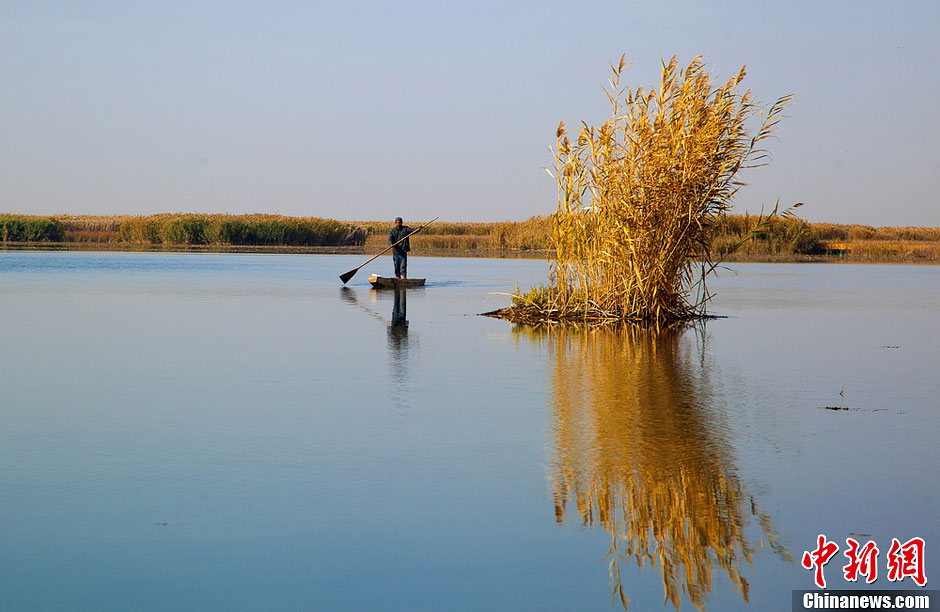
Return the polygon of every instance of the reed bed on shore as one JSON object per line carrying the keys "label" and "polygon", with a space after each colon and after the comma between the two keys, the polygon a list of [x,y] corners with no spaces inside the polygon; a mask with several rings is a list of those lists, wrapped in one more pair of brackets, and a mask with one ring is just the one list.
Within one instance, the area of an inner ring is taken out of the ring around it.
{"label": "reed bed on shore", "polygon": [[[361,245],[365,243],[366,232],[363,228],[335,220],[310,217],[299,218],[276,215],[210,215],[188,214],[163,214],[148,216],[111,217],[101,223],[110,234],[110,240],[122,243],[152,245],[158,244],[177,245],[256,245],[279,246],[334,246]],[[97,228],[86,218],[80,220],[77,226],[83,231],[93,231]],[[93,229],[85,230],[90,224]]]}
{"label": "reed bed on shore", "polygon": [[[547,218],[533,217],[525,221],[517,222],[510,221],[495,223],[434,223],[409,239],[412,247],[416,252],[423,249],[434,250],[526,251],[531,250],[548,250],[551,246],[551,226]],[[378,247],[386,245],[390,224],[378,222],[359,223],[368,229],[369,234],[366,240],[366,247]]]}
{"label": "reed bed on shore", "polygon": [[[600,127],[586,125],[572,135],[562,122],[556,132],[554,179],[558,187],[558,210],[552,218],[552,245],[555,253],[549,286],[516,296],[514,307],[529,318],[631,321],[658,324],[704,316],[709,295],[704,284],[716,258],[711,227],[731,209],[731,201],[742,184],[739,175],[742,170],[764,165],[769,157],[762,144],[772,136],[791,97],[782,97],[764,110],[751,101],[751,91],[739,92],[745,69],[723,84],[717,84],[698,57],[681,70],[675,57],[663,66],[659,86],[648,91],[621,86],[625,60],[610,68],[610,118]],[[763,228],[767,221],[763,216],[757,218],[752,232]],[[755,135],[750,137],[748,127],[755,118],[759,119]]]}
{"label": "reed bed on shore", "polygon": [[748,254],[774,256],[784,254],[797,255],[819,255],[825,251],[824,243],[812,226],[805,221],[790,215],[765,218],[758,228],[757,222],[748,215],[718,215],[710,224],[706,231],[707,239],[711,244],[713,252],[718,259],[723,259],[743,248]]}
{"label": "reed bed on shore", "polygon": [[188,244],[254,245],[289,246],[327,246],[360,245],[364,243],[366,233],[364,229],[334,220],[308,217],[302,218],[273,215],[182,215],[176,214],[134,218],[121,223],[120,230],[121,240],[128,243],[157,244]]}
{"label": "reed bed on shore", "polygon": [[901,241],[924,242],[940,242],[940,228],[914,227],[876,227],[854,224],[815,223],[810,226],[819,240],[837,241]]}
{"label": "reed bed on shore", "polygon": [[[411,249],[415,252],[430,250],[469,250],[490,251],[499,250],[491,234],[426,234],[422,232],[414,235],[409,238]],[[365,246],[371,250],[385,248],[388,244],[387,235],[374,234],[367,237]]]}
{"label": "reed bed on shore", "polygon": [[[713,219],[708,229],[714,255],[727,261],[793,261],[900,262],[940,263],[940,228],[918,227],[876,227],[854,224],[814,223],[791,217],[765,218],[760,231],[755,232],[756,218],[749,215],[726,214]],[[55,243],[70,245],[74,248],[199,247],[208,249],[247,246],[262,248],[293,245],[277,243],[289,233],[263,232],[249,221],[274,215],[202,215],[210,218],[228,220],[224,231],[214,231],[212,225],[191,227],[188,234],[178,225],[175,237],[183,242],[167,242],[173,235],[156,222],[149,225],[147,241],[141,227],[149,219],[187,215],[157,215],[146,217],[127,215],[65,215],[47,216],[0,214],[0,243],[32,245]],[[450,251],[498,255],[528,252],[551,252],[553,217],[531,217],[527,220],[482,223],[436,222],[411,239],[415,252],[426,250],[438,253]],[[386,247],[390,222],[332,221],[346,228],[345,243],[301,245],[320,247],[363,247],[369,251]],[[304,218],[276,216],[282,220],[300,220]],[[122,226],[126,226],[127,236],[121,234]]]}
{"label": "reed bed on shore", "polygon": [[63,240],[65,235],[63,225],[57,218],[26,215],[14,215],[0,214],[0,242],[55,242]]}
{"label": "reed bed on shore", "polygon": [[[422,229],[421,234],[430,235],[488,235],[498,223],[490,222],[446,222],[438,221]],[[356,225],[363,227],[367,232],[369,236],[387,236],[394,224],[392,220],[384,221],[376,221],[356,221]],[[404,224],[415,228],[425,221],[423,220],[406,220]]]}
{"label": "reed bed on shore", "polygon": [[845,247],[845,249],[832,249],[828,251],[837,253],[840,260],[848,262],[867,263],[883,263],[887,262],[904,263],[935,263],[940,262],[940,242],[864,240],[851,243],[828,245],[832,247]]}

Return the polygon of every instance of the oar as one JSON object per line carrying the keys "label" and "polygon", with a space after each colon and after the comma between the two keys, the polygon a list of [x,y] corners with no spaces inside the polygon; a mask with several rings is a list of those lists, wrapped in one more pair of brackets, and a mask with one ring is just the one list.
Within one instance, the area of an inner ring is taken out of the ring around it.
{"label": "oar", "polygon": [[339,276],[343,283],[345,284],[363,267],[376,259],[397,245],[418,232],[425,227],[438,219],[440,217],[435,217],[435,218],[420,226],[406,236],[394,243],[390,245],[385,249],[358,267],[347,272]]}

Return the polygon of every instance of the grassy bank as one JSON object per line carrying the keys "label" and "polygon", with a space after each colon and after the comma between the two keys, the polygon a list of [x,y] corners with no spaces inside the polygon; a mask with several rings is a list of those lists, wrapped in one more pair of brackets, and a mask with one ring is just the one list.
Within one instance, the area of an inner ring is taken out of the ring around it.
{"label": "grassy bank", "polygon": [[17,215],[0,215],[0,236],[4,243],[53,243],[109,245],[227,246],[313,247],[332,246],[363,246],[367,231],[361,226],[335,220],[311,217],[290,217],[275,215],[237,215],[162,214],[149,216],[75,216],[41,217]]}
{"label": "grassy bank", "polygon": [[[265,215],[200,215],[166,214],[147,216],[114,215],[108,216],[75,215],[37,216],[2,214],[0,218],[0,243],[8,247],[53,247],[94,250],[185,249],[189,250],[315,252],[328,250],[372,253],[385,247],[390,221],[345,221]],[[733,254],[726,255],[754,223],[747,215],[724,215],[706,230],[713,234],[716,251],[731,261],[833,261],[903,263],[917,262],[940,263],[940,228],[898,227],[875,227],[853,224],[810,223],[797,219],[777,219]],[[548,217],[534,217],[529,220],[481,223],[436,222],[410,239],[415,253],[493,256],[546,253],[551,249],[550,222]]]}

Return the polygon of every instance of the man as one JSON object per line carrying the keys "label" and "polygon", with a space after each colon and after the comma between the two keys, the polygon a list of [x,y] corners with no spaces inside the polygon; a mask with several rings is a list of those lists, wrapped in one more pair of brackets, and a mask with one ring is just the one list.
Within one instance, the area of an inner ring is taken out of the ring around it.
{"label": "man", "polygon": [[403,225],[403,221],[401,217],[396,217],[394,228],[389,232],[388,243],[389,245],[393,244],[404,238],[402,242],[396,245],[392,250],[395,273],[395,277],[401,279],[407,278],[407,253],[410,249],[409,240],[407,237],[413,231],[410,227]]}

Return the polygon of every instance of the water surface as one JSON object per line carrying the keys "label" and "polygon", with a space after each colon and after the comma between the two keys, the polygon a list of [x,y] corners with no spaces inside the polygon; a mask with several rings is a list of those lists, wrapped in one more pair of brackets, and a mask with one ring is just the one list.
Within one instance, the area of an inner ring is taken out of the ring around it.
{"label": "water surface", "polygon": [[[713,312],[729,317],[683,333],[534,331],[476,315],[508,304],[504,293],[546,278],[545,261],[412,257],[413,274],[428,277],[428,285],[403,295],[370,289],[365,278],[391,264],[378,260],[343,287],[337,276],[362,262],[355,256],[0,252],[0,605],[2,610],[609,609],[628,599],[632,608],[788,610],[791,589],[812,589],[812,574],[798,563],[820,532],[841,544],[851,534],[865,534],[886,552],[891,539],[926,538],[928,579],[937,550],[940,479],[937,465],[940,271],[938,267],[738,264],[713,281]],[[840,579],[841,560],[827,565],[827,577],[841,588],[855,588]]]}

